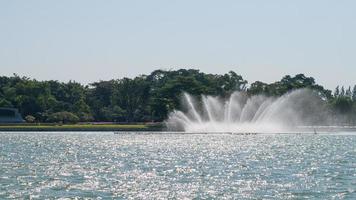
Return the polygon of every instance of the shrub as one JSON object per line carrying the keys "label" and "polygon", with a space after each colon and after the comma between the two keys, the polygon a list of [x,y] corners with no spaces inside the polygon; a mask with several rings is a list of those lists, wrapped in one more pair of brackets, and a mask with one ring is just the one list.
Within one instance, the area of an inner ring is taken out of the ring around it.
{"label": "shrub", "polygon": [[29,123],[34,123],[36,119],[35,117],[31,115],[27,115],[25,118],[26,122]]}
{"label": "shrub", "polygon": [[93,116],[89,113],[86,113],[82,112],[78,114],[79,118],[81,122],[87,122],[94,121],[94,120]]}
{"label": "shrub", "polygon": [[64,112],[60,112],[54,113],[50,115],[49,116],[47,120],[48,122],[65,123],[75,123],[79,121],[79,117],[72,113],[71,112],[63,111]]}

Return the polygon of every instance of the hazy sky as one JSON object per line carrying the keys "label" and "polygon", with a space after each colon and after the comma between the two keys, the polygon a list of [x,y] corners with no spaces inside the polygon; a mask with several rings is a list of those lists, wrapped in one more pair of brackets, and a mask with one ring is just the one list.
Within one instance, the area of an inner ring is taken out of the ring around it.
{"label": "hazy sky", "polygon": [[146,74],[156,69],[194,68],[209,73],[224,73],[232,69],[250,82],[257,80],[271,82],[280,79],[283,75],[301,73],[315,77],[317,82],[332,90],[337,84],[346,85],[356,85],[356,1],[350,0],[329,1],[323,0],[267,0],[223,1],[193,0],[185,1],[181,0],[141,1],[130,0],[124,1],[96,0],[98,1],[80,0],[36,1],[0,0],[0,75],[10,75],[14,73],[42,80],[54,79],[62,81],[75,80],[84,83],[115,78],[132,77],[141,74]]}

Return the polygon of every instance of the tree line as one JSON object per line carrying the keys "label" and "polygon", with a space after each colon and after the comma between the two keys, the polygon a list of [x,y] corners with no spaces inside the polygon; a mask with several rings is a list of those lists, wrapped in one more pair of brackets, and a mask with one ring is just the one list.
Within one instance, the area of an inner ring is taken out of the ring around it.
{"label": "tree line", "polygon": [[45,81],[40,81],[26,77],[21,77],[15,74],[10,77],[0,76],[0,107],[11,107],[18,108],[23,117],[28,121],[45,122],[74,122],[83,121],[138,122],[159,122],[165,120],[170,111],[180,108],[182,91],[198,96],[202,94],[226,97],[235,91],[243,91],[250,95],[262,94],[268,96],[280,96],[294,89],[305,88],[313,89],[332,109],[334,114],[346,114],[348,122],[355,122],[356,110],[356,85],[352,88],[337,87],[333,92],[316,83],[314,77],[308,77],[303,74],[298,74],[294,76],[285,76],[279,81],[269,84],[257,81],[248,86],[248,82],[240,75],[233,71],[223,74],[214,74],[204,73],[194,69],[182,69],[178,70],[156,70],[148,75],[142,75],[132,78],[125,78],[94,82],[87,85],[83,85],[75,81],[61,82],[53,80]]}

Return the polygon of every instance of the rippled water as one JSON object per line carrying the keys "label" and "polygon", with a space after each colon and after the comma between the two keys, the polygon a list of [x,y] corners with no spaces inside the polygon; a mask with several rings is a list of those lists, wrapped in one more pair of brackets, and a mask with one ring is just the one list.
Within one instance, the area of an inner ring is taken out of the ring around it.
{"label": "rippled water", "polygon": [[123,134],[101,133],[0,133],[0,199],[9,198],[75,198],[73,197],[139,199],[193,198],[277,199],[356,199],[356,134],[328,135],[240,135],[218,134],[189,134],[139,133]]}

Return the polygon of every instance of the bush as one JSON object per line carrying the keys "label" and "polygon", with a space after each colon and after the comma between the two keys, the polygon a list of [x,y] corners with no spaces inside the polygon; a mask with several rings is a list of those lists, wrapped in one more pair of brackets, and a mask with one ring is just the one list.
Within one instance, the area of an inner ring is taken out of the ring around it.
{"label": "bush", "polygon": [[78,114],[79,118],[81,122],[87,122],[94,121],[94,120],[93,116],[89,113],[86,113],[82,112]]}
{"label": "bush", "polygon": [[31,115],[27,115],[25,118],[26,122],[29,123],[34,123],[36,119],[35,117]]}
{"label": "bush", "polygon": [[79,117],[72,113],[71,112],[63,111],[64,112],[60,112],[54,113],[50,115],[49,116],[47,120],[48,122],[65,123],[75,123],[79,121]]}

